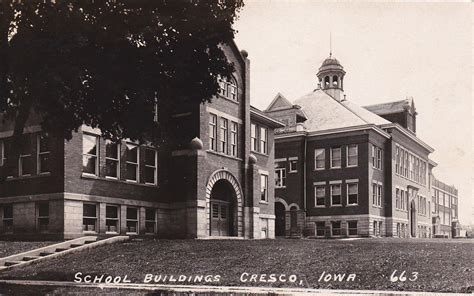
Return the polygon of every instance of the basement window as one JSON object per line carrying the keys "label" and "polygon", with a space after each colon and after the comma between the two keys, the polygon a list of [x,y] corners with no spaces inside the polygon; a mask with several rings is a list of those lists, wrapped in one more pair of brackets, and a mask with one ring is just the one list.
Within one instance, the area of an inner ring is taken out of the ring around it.
{"label": "basement window", "polygon": [[48,231],[49,223],[49,202],[39,202],[37,206],[38,208],[38,230],[41,232],[46,232]]}
{"label": "basement window", "polygon": [[118,233],[119,231],[119,223],[118,206],[111,205],[107,205],[106,208],[106,232],[114,233]]}
{"label": "basement window", "polygon": [[333,221],[332,223],[331,221],[332,229],[332,235],[335,236],[340,236],[341,234],[341,222],[339,221]]}
{"label": "basement window", "polygon": [[137,234],[138,232],[138,208],[135,208],[127,207],[126,222],[126,232],[128,233]]}
{"label": "basement window", "polygon": [[146,234],[155,234],[156,232],[156,210],[152,208],[146,208],[145,213],[145,230]]}
{"label": "basement window", "polygon": [[357,225],[357,221],[348,221],[348,234],[351,235],[358,235]]}
{"label": "basement window", "polygon": [[84,205],[83,203],[83,231],[91,231],[96,232],[97,230],[97,205],[95,204],[89,204],[85,203]]}
{"label": "basement window", "polygon": [[7,204],[3,206],[3,232],[6,233],[12,233],[13,231],[13,207],[11,204]]}

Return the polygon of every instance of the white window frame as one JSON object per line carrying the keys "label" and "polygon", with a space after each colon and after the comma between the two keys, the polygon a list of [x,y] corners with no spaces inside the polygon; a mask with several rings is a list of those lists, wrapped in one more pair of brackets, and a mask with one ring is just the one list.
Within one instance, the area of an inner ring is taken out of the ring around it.
{"label": "white window frame", "polygon": [[[315,157],[314,162],[315,170],[324,170],[325,168],[325,163],[326,155],[325,151],[326,152],[324,148],[319,148],[315,149]],[[318,167],[318,156],[318,152],[323,152],[319,154],[320,155],[322,155],[322,159],[319,159],[319,160],[323,162],[323,166],[322,167]]]}
{"label": "white window frame", "polygon": [[230,155],[236,157],[238,156],[238,123],[233,121],[231,121],[230,126]]}
{"label": "white window frame", "polygon": [[259,147],[260,151],[259,152],[264,154],[268,154],[268,129],[260,126],[259,131]]}
{"label": "white window frame", "polygon": [[[126,144],[125,142],[125,161],[126,169],[125,180],[128,182],[139,183],[140,181],[140,146],[134,143],[127,142]],[[127,148],[130,146],[135,146],[137,150],[137,158],[136,162],[129,161],[128,159],[127,150],[132,150]],[[132,165],[136,166],[136,180],[128,179],[128,165]]]}
{"label": "white window frame", "polygon": [[[358,228],[359,224],[357,220],[349,220],[351,221],[347,221],[347,232],[348,236],[357,236],[359,235]],[[354,223],[356,224],[355,226],[357,227],[353,228],[349,227],[350,223]],[[355,229],[356,230],[356,234],[350,234],[350,230],[353,229],[351,230]]]}
{"label": "white window frame", "polygon": [[209,150],[213,151],[217,151],[217,122],[218,118],[216,114],[210,113],[209,114]]}
{"label": "white window frame", "polygon": [[289,161],[289,173],[297,173],[298,169],[297,170],[298,159],[296,158],[297,159],[290,158]]}
{"label": "white window frame", "polygon": [[275,170],[275,188],[285,188],[286,186],[286,167],[276,167]]}
{"label": "white window frame", "polygon": [[[144,216],[145,224],[145,234],[156,234],[157,230],[157,210],[154,208],[145,208],[145,218]],[[147,210],[153,211],[153,220],[147,219],[147,214],[146,216]],[[147,226],[148,223],[152,223],[153,225],[153,232],[149,232]]]}
{"label": "white window frame", "polygon": [[[98,214],[99,208],[99,204],[95,203],[83,203],[83,219],[82,226],[83,232],[91,233],[98,233],[99,231],[98,226],[99,228],[99,219]],[[84,216],[84,205],[93,205],[95,208],[95,215],[94,217],[90,216]],[[95,219],[94,230],[92,230],[84,229],[85,224],[84,223],[84,219]]]}
{"label": "white window frame", "polygon": [[[317,208],[322,208],[326,207],[326,186],[325,184],[322,184],[318,185],[314,185],[314,207]],[[321,189],[322,187],[322,191],[323,195],[322,196],[318,196],[318,188]],[[318,204],[318,198],[322,198],[324,202],[322,205]]]}
{"label": "white window frame", "polygon": [[[99,136],[93,134],[87,133],[83,133],[82,137],[82,141],[84,142],[84,137],[86,136],[93,137],[95,138],[96,146],[96,155],[85,153],[84,148],[84,143],[83,142],[82,148],[82,165],[83,169],[82,170],[82,174],[90,176],[93,176],[98,177],[99,175],[99,154],[100,156],[99,149]],[[84,157],[95,157],[95,171],[94,173],[84,172]]]}
{"label": "white window frame", "polygon": [[[330,184],[330,203],[331,207],[341,207],[342,205],[342,183],[333,183],[335,184]],[[339,194],[340,204],[334,204],[333,201],[333,197],[335,196],[333,190],[333,186],[339,186]]]}
{"label": "white window frame", "polygon": [[[106,233],[120,233],[120,206],[118,205],[110,204],[106,204],[105,215],[106,229]],[[116,209],[117,212],[117,216],[118,217],[114,218],[107,217],[107,207],[112,207]],[[107,224],[107,220],[116,221],[116,229],[115,231],[107,229],[109,227]]]}
{"label": "white window frame", "polygon": [[[352,144],[354,145],[349,145],[347,146],[346,161],[346,166],[349,167],[357,167],[358,165],[358,145],[356,144]],[[355,146],[355,155],[350,155],[351,148],[354,148]],[[355,164],[350,164],[350,159],[351,157],[355,158]]]}
{"label": "white window frame", "polygon": [[[341,147],[331,147],[330,150],[330,168],[333,169],[341,168],[342,166],[342,151]],[[340,162],[339,166],[334,166],[333,164],[334,159],[335,161],[334,154],[333,150],[335,150],[335,149],[339,149],[339,162]]]}
{"label": "white window frame", "polygon": [[219,152],[226,154],[229,154],[228,139],[229,124],[229,120],[225,118],[221,117],[220,116],[219,124],[220,122],[219,129]]}
{"label": "white window frame", "polygon": [[268,173],[262,173],[261,171],[260,176],[260,203],[268,203],[268,178]]}
{"label": "white window frame", "polygon": [[[356,206],[358,205],[359,189],[358,185],[358,181],[350,181],[352,182],[346,181],[346,199],[347,197],[346,204],[348,206]],[[351,185],[355,185],[357,189],[357,202],[355,203],[349,203],[349,188]]]}
{"label": "white window frame", "polygon": [[51,172],[49,171],[41,172],[41,157],[45,155],[47,155],[48,157],[48,162],[51,163],[49,156],[52,155],[51,154],[50,150],[46,151],[41,151],[41,138],[46,136],[48,143],[50,143],[49,141],[50,139],[48,135],[44,134],[38,134],[37,137],[37,174],[39,175],[50,174]]}
{"label": "white window frame", "polygon": [[[138,207],[133,207],[127,206],[126,209],[126,234],[138,234],[139,232],[140,223],[139,222],[139,216],[140,212]],[[136,219],[132,219],[128,217],[128,210],[130,209],[134,209],[136,212]],[[135,225],[136,230],[134,231],[129,231],[128,221],[129,222],[135,223],[136,227]]]}
{"label": "white window frame", "polygon": [[[30,150],[29,153],[30,154],[21,154],[21,151],[20,153],[18,161],[18,173],[19,177],[24,177],[31,176],[33,172],[33,168],[31,166],[31,173],[24,174],[23,171],[23,162],[26,161],[30,161],[30,165],[32,166],[32,155]],[[26,138],[29,140],[25,141],[24,140],[24,145],[27,145],[30,146],[25,148],[31,149],[29,138]]]}
{"label": "white window frame", "polygon": [[[331,236],[336,237],[342,236],[342,222],[340,221],[331,221]],[[339,223],[339,228],[334,228],[334,223]],[[339,229],[339,234],[334,234],[334,229]]]}
{"label": "white window frame", "polygon": [[[111,140],[107,139],[105,141],[105,177],[106,179],[110,179],[119,180],[120,178],[120,163],[121,145],[120,143],[116,143],[117,154],[117,158],[116,159],[109,156],[107,156],[107,145],[110,144],[114,144]],[[107,161],[113,161],[117,163],[116,173],[117,177],[109,176],[107,172]]]}
{"label": "white window frame", "polygon": [[258,134],[257,136],[258,131],[257,126],[255,123],[251,123],[251,151],[259,152],[257,150],[259,145],[258,138]]}
{"label": "white window frame", "polygon": [[[145,160],[144,164],[145,168],[144,175],[145,184],[152,185],[156,185],[157,183],[157,171],[158,163],[157,165],[158,159],[157,151],[156,150],[151,148],[145,147],[145,152],[144,150],[145,156]],[[149,164],[146,163],[146,155],[147,151],[152,151],[154,154],[154,164],[153,166]],[[154,175],[153,178],[153,183],[147,182],[146,173],[146,169],[148,168],[153,168]]]}

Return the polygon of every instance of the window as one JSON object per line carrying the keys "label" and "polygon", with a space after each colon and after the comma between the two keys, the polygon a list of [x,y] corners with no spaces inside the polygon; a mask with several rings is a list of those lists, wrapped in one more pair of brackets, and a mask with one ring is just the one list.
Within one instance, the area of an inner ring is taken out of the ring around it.
{"label": "window", "polygon": [[49,202],[45,201],[47,202],[40,202],[37,204],[38,214],[38,230],[41,232],[46,232],[48,231],[49,219]]}
{"label": "window", "polygon": [[341,149],[340,147],[338,148],[331,148],[330,153],[331,164],[331,168],[340,168],[341,166]]}
{"label": "window", "polygon": [[[395,167],[395,172],[398,174],[400,171],[400,149],[397,145],[396,150],[396,154],[395,156],[396,160]],[[397,225],[398,227],[398,224]]]}
{"label": "window", "polygon": [[97,231],[97,205],[95,204],[89,204],[85,203],[84,205],[83,203],[83,230],[86,231]]}
{"label": "window", "polygon": [[209,149],[213,151],[217,151],[217,115],[210,113],[209,116]]}
{"label": "window", "polygon": [[350,167],[357,166],[358,164],[358,146],[356,145],[350,145],[348,146],[347,157],[347,166]]}
{"label": "window", "polygon": [[373,205],[377,205],[377,185],[378,184],[374,183],[372,185],[372,193]]}
{"label": "window", "polygon": [[257,135],[257,127],[256,125],[252,123],[251,126],[251,150],[253,151],[257,151],[258,142]]}
{"label": "window", "polygon": [[[0,163],[3,165],[1,166],[5,165],[7,159],[7,155],[9,155],[8,150],[9,144],[7,139],[2,140],[4,141],[0,141],[0,151],[1,155],[0,156]],[[10,172],[6,172],[8,173],[7,178],[13,178],[13,169],[11,169]]]}
{"label": "window", "polygon": [[139,146],[131,143],[126,143],[125,155],[126,163],[126,174],[125,179],[128,181],[138,182],[139,172]]}
{"label": "window", "polygon": [[227,147],[228,141],[228,120],[224,118],[220,118],[220,152],[227,154],[228,154],[228,145]]}
{"label": "window", "polygon": [[22,146],[19,158],[19,176],[31,176],[33,172],[33,166],[31,152],[31,148],[28,136],[24,142]]}
{"label": "window", "polygon": [[373,226],[374,236],[379,236],[380,232],[379,231],[378,225],[379,225],[377,221],[373,221]]}
{"label": "window", "polygon": [[357,222],[358,221],[348,221],[348,235],[358,235]]}
{"label": "window", "polygon": [[111,232],[118,233],[119,231],[119,219],[118,206],[110,205],[106,205],[106,232]]}
{"label": "window", "polygon": [[268,145],[267,147],[268,140],[268,136],[267,129],[262,127],[260,127],[260,152],[266,154],[268,153]]}
{"label": "window", "polygon": [[49,161],[50,151],[50,141],[49,137],[45,134],[41,134],[43,135],[38,135],[37,140],[37,159],[38,161],[37,166],[37,170],[38,174],[49,173],[50,171]]}
{"label": "window", "polygon": [[260,177],[261,197],[261,201],[264,202],[268,202],[268,176],[263,174],[261,174]]}
{"label": "window", "polygon": [[224,77],[219,77],[219,94],[224,97],[230,99],[234,101],[238,101],[237,92],[237,85],[234,79],[229,80]]}
{"label": "window", "polygon": [[315,152],[315,170],[320,170],[325,169],[325,150],[323,149],[316,149]]}
{"label": "window", "polygon": [[145,211],[145,233],[148,234],[152,234],[156,233],[156,210],[152,208],[146,208]]}
{"label": "window", "polygon": [[117,179],[119,179],[120,166],[119,163],[120,148],[120,144],[112,142],[111,140],[107,140],[105,141],[106,151],[106,156],[105,154],[106,162],[106,178]]}
{"label": "window", "polygon": [[372,166],[377,169],[382,170],[382,149],[373,145],[372,146]]}
{"label": "window", "polygon": [[340,236],[341,234],[341,222],[339,221],[333,221],[332,223],[331,221],[332,229],[332,235],[335,236]]}
{"label": "window", "polygon": [[382,187],[384,187],[380,184],[374,183],[372,185],[372,191],[373,205],[379,207],[381,207],[382,203],[381,204],[382,198]]}
{"label": "window", "polygon": [[406,206],[405,197],[405,192],[402,190],[400,190],[400,200],[401,204],[400,205],[400,209],[405,210],[405,204]]}
{"label": "window", "polygon": [[83,134],[83,173],[98,176],[98,137],[93,135]]}
{"label": "window", "polygon": [[358,203],[358,183],[348,183],[347,186],[347,205],[357,205]]}
{"label": "window", "polygon": [[236,157],[238,156],[237,151],[238,133],[238,123],[234,122],[231,122],[230,135],[230,155]]}
{"label": "window", "polygon": [[341,200],[341,184],[334,184],[332,185],[331,186],[331,206],[338,206],[342,205]]}
{"label": "window", "polygon": [[400,195],[400,191],[397,187],[396,190],[396,209],[400,209],[401,208]]}
{"label": "window", "polygon": [[275,186],[278,187],[285,187],[286,185],[286,168],[281,166],[284,166],[284,162],[278,162],[276,163],[275,174]]}
{"label": "window", "polygon": [[133,233],[137,234],[138,232],[138,208],[130,207],[127,206],[126,215],[126,232],[129,233]]}
{"label": "window", "polygon": [[316,236],[321,237],[325,236],[325,222],[316,222]]}
{"label": "window", "polygon": [[377,188],[377,205],[380,206],[382,205],[381,200],[382,202],[382,185],[378,185]]}
{"label": "window", "polygon": [[13,232],[13,205],[11,204],[7,204],[3,205],[3,232],[5,233],[9,233]]}
{"label": "window", "polygon": [[294,173],[297,172],[297,162],[299,161],[295,160],[290,160],[289,163],[289,171],[290,173]]}
{"label": "window", "polygon": [[325,205],[325,186],[323,185],[317,185],[319,186],[315,186],[315,206],[318,207],[324,207]]}
{"label": "window", "polygon": [[146,184],[157,184],[157,153],[155,150],[146,148],[145,151],[145,181]]}

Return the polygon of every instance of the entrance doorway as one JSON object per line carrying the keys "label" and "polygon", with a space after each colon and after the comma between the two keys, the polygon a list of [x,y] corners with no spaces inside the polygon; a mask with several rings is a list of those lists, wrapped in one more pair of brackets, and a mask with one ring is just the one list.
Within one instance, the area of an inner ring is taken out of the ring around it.
{"label": "entrance doorway", "polygon": [[280,202],[275,202],[275,217],[276,215],[275,222],[275,236],[285,236],[285,220],[286,210],[284,204]]}
{"label": "entrance doorway", "polygon": [[210,197],[210,236],[231,236],[235,235],[234,227],[235,223],[234,218],[234,207],[235,193],[231,185],[227,180],[221,179],[215,183],[212,189]]}

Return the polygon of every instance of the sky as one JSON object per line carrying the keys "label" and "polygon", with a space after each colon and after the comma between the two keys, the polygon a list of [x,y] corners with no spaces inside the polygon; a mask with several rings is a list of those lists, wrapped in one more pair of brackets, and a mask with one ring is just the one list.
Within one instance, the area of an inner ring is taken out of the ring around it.
{"label": "sky", "polygon": [[279,92],[292,102],[316,88],[317,82],[316,73],[323,60],[329,56],[331,38],[333,57],[337,58],[345,68],[344,89],[347,99],[361,106],[405,99],[408,95],[414,98],[417,111],[417,136],[436,150],[429,157],[439,164],[433,171],[436,177],[447,184],[456,186],[459,191],[459,219],[462,224],[474,223],[474,155],[473,138],[474,122],[472,64],[472,17],[474,10],[470,3],[405,3],[329,2],[306,0],[255,0],[246,2],[234,27],[238,32],[235,40],[240,49],[244,49],[249,53],[250,71],[251,104],[264,110]]}

